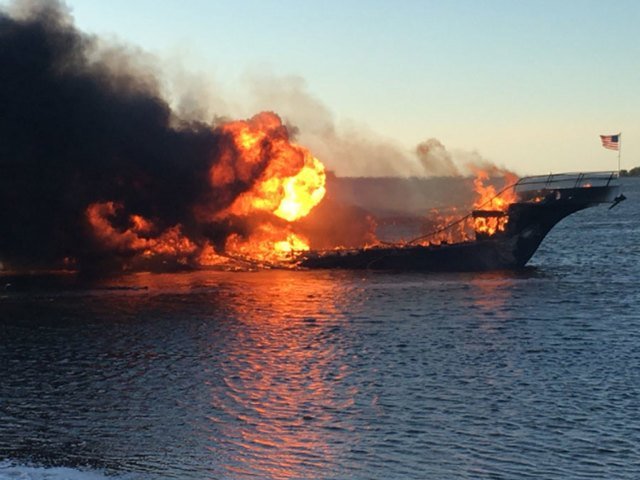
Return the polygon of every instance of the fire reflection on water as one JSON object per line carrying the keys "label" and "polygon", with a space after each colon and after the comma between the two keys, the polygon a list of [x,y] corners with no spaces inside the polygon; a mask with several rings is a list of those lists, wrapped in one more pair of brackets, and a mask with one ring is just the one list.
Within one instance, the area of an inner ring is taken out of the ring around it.
{"label": "fire reflection on water", "polygon": [[503,288],[508,281],[502,277],[502,272],[491,272],[476,274],[470,278],[470,285],[477,290],[479,294],[474,297],[474,302],[478,309],[485,313],[491,313],[495,314],[504,304],[506,299],[506,290]]}
{"label": "fire reflection on water", "polygon": [[481,318],[486,320],[483,324],[482,328],[486,331],[494,331],[498,329],[502,320],[506,320],[512,318],[511,302],[513,293],[512,290],[513,279],[516,274],[512,272],[500,271],[494,272],[485,272],[475,274],[469,278],[470,285],[475,292],[473,296],[473,302],[475,311],[481,314]]}
{"label": "fire reflection on water", "polygon": [[[120,339],[114,344],[127,374],[135,373],[127,385],[134,393],[151,390],[152,396],[144,396],[139,411],[151,410],[159,425],[148,437],[156,440],[170,424],[179,436],[181,461],[186,462],[189,454],[205,478],[345,478],[355,457],[372,469],[389,459],[382,449],[371,459],[367,456],[386,440],[373,432],[382,424],[391,437],[403,412],[407,395],[422,399],[412,414],[414,425],[402,436],[389,440],[396,453],[415,447],[414,439],[432,419],[422,409],[429,401],[429,388],[439,388],[423,375],[430,370],[428,352],[443,342],[438,319],[425,314],[426,305],[441,305],[449,301],[449,286],[462,307],[456,312],[471,312],[479,329],[455,329],[453,346],[463,358],[490,349],[492,353],[511,351],[511,342],[502,330],[511,298],[508,273],[479,274],[441,277],[410,276],[401,278],[385,275],[363,278],[352,273],[284,271],[248,273],[200,272],[160,275],[138,274],[110,284],[107,291],[95,290],[102,304],[116,298],[131,319],[143,317],[138,340]],[[417,332],[431,332],[420,339],[413,353],[403,351]],[[388,310],[373,323],[368,319],[387,304]],[[471,298],[456,297],[455,291],[461,284]],[[476,376],[472,362],[460,372]],[[114,405],[123,400],[123,392],[112,395]],[[124,402],[129,409],[138,404],[137,397]],[[496,381],[492,375],[485,375],[486,384]],[[369,328],[381,335],[369,338]],[[152,451],[157,444],[151,443],[144,451]],[[146,428],[144,414],[140,429]]]}
{"label": "fire reflection on water", "polygon": [[333,304],[332,282],[307,281],[304,275],[282,272],[274,283],[261,283],[257,277],[249,301],[236,303],[234,316],[240,322],[235,333],[224,346],[224,360],[219,364],[218,380],[211,382],[211,413],[208,417],[215,433],[210,436],[210,451],[220,453],[222,444],[228,444],[225,469],[239,476],[256,475],[261,478],[301,478],[317,468],[318,473],[327,465],[337,465],[336,458],[345,443],[339,441],[340,435],[346,435],[351,428],[339,421],[344,411],[353,405],[356,389],[343,386],[349,372],[342,359],[343,353],[339,338],[339,316]]}
{"label": "fire reflection on water", "polygon": [[71,278],[6,278],[0,311],[2,342],[0,365],[6,365],[0,385],[0,454],[20,462],[44,461],[49,465],[103,467],[119,478],[241,479],[298,478],[537,478],[539,460],[548,461],[549,477],[563,478],[570,469],[578,478],[605,478],[615,470],[621,479],[637,479],[638,464],[626,460],[637,448],[636,412],[620,407],[630,396],[629,381],[610,382],[638,363],[637,324],[633,269],[623,262],[608,270],[602,262],[603,275],[621,274],[622,281],[607,285],[582,268],[563,268],[562,256],[574,246],[569,236],[561,252],[544,256],[540,262],[551,266],[514,273],[460,274],[385,274],[270,271],[255,273],[198,272],[176,275],[135,275],[94,286],[75,286]]}

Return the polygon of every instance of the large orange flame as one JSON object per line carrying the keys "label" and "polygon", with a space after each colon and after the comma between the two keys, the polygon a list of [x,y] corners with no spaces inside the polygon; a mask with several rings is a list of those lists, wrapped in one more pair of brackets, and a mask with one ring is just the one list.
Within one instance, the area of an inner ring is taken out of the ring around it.
{"label": "large orange flame", "polygon": [[196,221],[204,224],[233,218],[240,220],[242,234],[229,232],[224,244],[224,252],[217,251],[206,238],[193,239],[186,236],[180,223],[162,232],[149,220],[138,214],[127,214],[124,205],[108,201],[89,205],[86,210],[86,217],[96,239],[107,250],[128,257],[171,259],[179,263],[211,266],[223,263],[227,255],[264,263],[274,263],[291,259],[294,252],[309,250],[309,240],[294,231],[296,221],[306,216],[325,196],[325,172],[323,164],[306,149],[289,141],[288,131],[275,113],[263,112],[246,121],[232,121],[219,127],[220,143],[218,152],[209,171],[209,178],[212,194],[228,206],[223,209],[207,205],[193,205]]}
{"label": "large orange flame", "polygon": [[[269,112],[263,112],[246,121],[233,121],[222,126],[222,130],[232,141],[231,151],[223,155],[222,160],[212,167],[210,174],[212,183],[217,185],[239,181],[247,181],[256,171],[261,172],[249,190],[241,194],[219,217],[235,216],[248,217],[257,213],[267,213],[289,222],[294,222],[306,216],[324,197],[326,176],[323,164],[305,148],[289,142],[288,133],[277,115]],[[227,252],[264,261],[274,261],[289,256],[291,252],[309,250],[309,243],[305,238],[292,232],[289,226],[278,227],[279,222],[262,222],[246,236],[234,235],[229,238],[224,248]]]}
{"label": "large orange flame", "polygon": [[321,201],[325,194],[325,172],[323,164],[303,147],[289,142],[287,131],[275,113],[263,112],[246,121],[236,121],[223,125],[221,130],[232,138],[235,154],[226,153],[220,162],[211,168],[211,180],[214,185],[226,184],[236,181],[248,181],[253,173],[262,170],[252,188],[239,196],[222,215],[231,215],[246,216],[256,212],[268,212],[290,222],[297,220],[305,216]]}

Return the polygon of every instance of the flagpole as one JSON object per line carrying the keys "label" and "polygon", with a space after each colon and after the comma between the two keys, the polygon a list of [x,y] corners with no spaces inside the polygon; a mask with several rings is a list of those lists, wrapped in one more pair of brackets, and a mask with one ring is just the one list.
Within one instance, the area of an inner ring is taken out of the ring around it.
{"label": "flagpole", "polygon": [[620,177],[621,165],[621,160],[622,140],[622,132],[621,132],[617,135],[619,135],[618,157],[618,177]]}

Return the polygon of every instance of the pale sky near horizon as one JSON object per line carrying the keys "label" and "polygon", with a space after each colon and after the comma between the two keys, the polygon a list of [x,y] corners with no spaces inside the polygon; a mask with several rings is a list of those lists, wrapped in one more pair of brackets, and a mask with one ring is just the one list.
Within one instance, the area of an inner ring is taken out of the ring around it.
{"label": "pale sky near horizon", "polygon": [[109,0],[67,0],[78,29],[130,43],[161,58],[179,58],[184,67],[206,78],[215,96],[242,95],[242,79],[252,72],[267,72],[272,79],[298,77],[311,98],[326,108],[337,125],[354,124],[410,153],[418,143],[434,136],[450,150],[476,151],[485,158],[523,174],[589,170],[617,169],[617,152],[603,149],[598,135],[622,132],[622,168],[640,166],[640,1],[622,0],[612,3],[585,0],[557,1],[456,0],[448,1],[302,1]]}

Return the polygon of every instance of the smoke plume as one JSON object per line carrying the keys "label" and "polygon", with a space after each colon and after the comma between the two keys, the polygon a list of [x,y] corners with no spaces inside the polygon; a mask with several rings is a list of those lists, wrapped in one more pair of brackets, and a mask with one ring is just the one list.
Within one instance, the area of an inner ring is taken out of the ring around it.
{"label": "smoke plume", "polygon": [[459,168],[455,164],[451,155],[440,141],[434,138],[428,140],[419,144],[416,148],[416,154],[425,171],[428,175],[439,176],[460,176]]}
{"label": "smoke plume", "polygon": [[[119,265],[129,257],[145,257],[151,252],[187,263],[215,248],[220,250],[231,233],[245,235],[249,227],[240,218],[222,214],[268,170],[272,169],[270,151],[287,140],[288,133],[276,115],[265,114],[245,128],[258,123],[269,131],[259,142],[259,154],[248,163],[242,161],[228,131],[199,121],[185,121],[176,116],[162,97],[153,64],[129,48],[109,45],[76,29],[65,6],[56,2],[21,2],[12,6],[9,12],[0,12],[0,101],[0,203],[0,262],[12,268],[57,268],[66,265],[76,268]],[[306,161],[296,149],[298,168]]]}
{"label": "smoke plume", "polygon": [[276,110],[290,124],[295,126],[299,132],[298,140],[309,148],[333,171],[340,176],[407,176],[423,174],[417,161],[397,143],[374,132],[365,125],[359,125],[354,122],[339,122],[329,107],[309,92],[305,80],[298,76],[276,76],[268,72],[261,71],[246,74],[245,81],[250,99],[249,110]]}
{"label": "smoke plume", "polygon": [[262,110],[277,110],[289,124],[295,126],[300,142],[309,147],[333,171],[340,177],[459,177],[474,175],[478,169],[489,170],[497,175],[506,170],[483,158],[478,152],[458,149],[448,150],[440,140],[432,138],[418,144],[412,151],[362,125],[358,125],[353,122],[339,122],[330,108],[310,92],[304,79],[298,76],[279,76],[263,71],[246,74],[247,97],[251,98],[248,107],[249,111]]}

